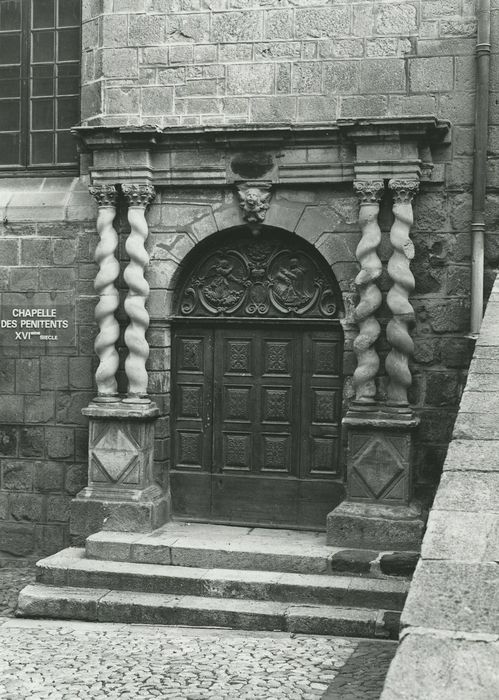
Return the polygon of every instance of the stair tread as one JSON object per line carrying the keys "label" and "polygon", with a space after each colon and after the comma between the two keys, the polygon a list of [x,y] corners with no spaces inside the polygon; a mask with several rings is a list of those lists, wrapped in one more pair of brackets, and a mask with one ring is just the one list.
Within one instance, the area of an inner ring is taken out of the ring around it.
{"label": "stair tread", "polygon": [[[148,534],[101,531],[88,537],[86,542],[93,545],[98,543],[127,546],[137,545],[153,547],[161,546],[179,548],[235,551],[242,552],[272,552],[299,556],[307,558],[321,555],[327,557],[346,548],[336,548],[326,544],[326,533],[294,530],[269,530],[262,528],[253,528],[181,523],[169,523]],[[366,550],[376,554],[378,550]]]}
{"label": "stair tread", "polygon": [[311,586],[323,589],[355,589],[376,592],[389,592],[405,594],[410,586],[406,580],[393,577],[381,578],[373,578],[343,575],[308,574],[278,571],[268,571],[248,569],[215,568],[129,562],[125,561],[103,560],[86,558],[84,549],[68,548],[38,562],[37,566],[38,570],[66,570],[87,572],[114,573],[147,578],[195,579],[204,581],[237,582],[287,585],[288,586]]}
{"label": "stair tread", "polygon": [[380,608],[362,608],[315,604],[299,604],[287,602],[271,601],[256,601],[238,598],[223,598],[174,594],[152,593],[133,591],[115,591],[108,589],[95,589],[64,586],[51,586],[38,583],[25,586],[20,596],[20,603],[22,607],[23,598],[31,597],[43,599],[86,600],[109,604],[121,602],[138,605],[159,607],[183,607],[196,609],[229,610],[240,612],[267,614],[277,614],[291,613],[314,616],[321,615],[328,617],[344,617],[348,619],[366,619],[379,614]]}
{"label": "stair tread", "polygon": [[174,625],[272,631],[276,630],[301,634],[319,634],[376,638],[396,638],[401,613],[382,607],[351,607],[313,603],[302,603],[193,595],[184,595],[173,593],[149,593],[138,591],[48,585],[37,583],[26,587],[19,595],[17,615],[27,617],[43,617],[108,622]]}
{"label": "stair tread", "polygon": [[267,530],[263,528],[251,528],[171,522],[150,533],[128,533],[101,531],[87,538],[85,548],[87,557],[91,559],[178,566],[203,568],[263,570],[309,574],[340,574],[383,578],[385,574],[407,580],[412,573],[418,558],[417,553],[336,548],[326,545],[325,533],[285,530]]}

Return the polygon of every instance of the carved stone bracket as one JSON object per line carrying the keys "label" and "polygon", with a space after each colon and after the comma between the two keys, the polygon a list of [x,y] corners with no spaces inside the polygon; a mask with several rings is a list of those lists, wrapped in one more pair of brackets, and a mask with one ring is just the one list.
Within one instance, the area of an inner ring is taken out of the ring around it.
{"label": "carved stone bracket", "polygon": [[387,326],[387,339],[391,347],[385,363],[386,370],[389,377],[388,392],[388,405],[401,410],[408,410],[408,401],[407,392],[412,380],[408,364],[414,349],[414,344],[409,332],[409,327],[414,323],[415,315],[409,297],[415,286],[415,280],[410,268],[410,262],[414,257],[414,246],[410,238],[410,231],[413,221],[412,200],[419,188],[419,180],[397,180],[393,179],[388,182],[394,198],[393,207],[394,221],[389,236],[393,247],[393,252],[388,263],[388,272],[393,284],[387,296],[387,304],[393,316]]}
{"label": "carved stone bracket", "polygon": [[362,233],[362,237],[357,247],[356,256],[361,268],[355,280],[359,292],[360,300],[353,315],[359,327],[359,333],[354,342],[354,350],[357,357],[357,367],[354,372],[353,379],[356,394],[355,402],[365,407],[374,404],[376,389],[375,380],[379,367],[379,357],[374,345],[380,334],[380,324],[374,316],[382,301],[382,295],[376,283],[382,272],[382,263],[376,251],[381,241],[381,231],[378,223],[379,205],[385,185],[381,179],[372,181],[354,181],[354,189],[360,200],[359,223]]}
{"label": "carved stone bracket", "polygon": [[260,182],[246,182],[237,185],[237,189],[243,218],[249,225],[252,233],[258,234],[270,205],[271,193],[271,183]]}
{"label": "carved stone bracket", "polygon": [[100,240],[95,251],[95,260],[100,267],[94,282],[94,288],[100,297],[95,310],[95,317],[99,327],[99,332],[95,341],[94,347],[99,360],[99,365],[96,372],[96,381],[98,393],[94,401],[101,402],[118,401],[116,375],[119,359],[115,346],[119,336],[119,324],[114,316],[119,304],[119,295],[115,284],[120,268],[119,263],[115,256],[115,252],[118,244],[118,236],[113,224],[116,213],[117,191],[112,184],[89,187],[90,194],[96,199],[99,208],[96,225]]}
{"label": "carved stone bracket", "polygon": [[124,184],[122,189],[129,206],[128,213],[128,219],[131,231],[125,246],[127,252],[130,257],[130,261],[124,272],[124,280],[128,287],[128,292],[125,300],[124,307],[130,321],[125,333],[124,338],[128,351],[128,355],[125,362],[125,371],[128,382],[127,398],[123,401],[134,403],[149,402],[147,395],[148,376],[145,365],[149,354],[149,347],[145,337],[149,324],[149,315],[145,307],[149,292],[149,286],[144,276],[144,270],[150,259],[145,248],[145,242],[148,236],[148,228],[145,216],[145,209],[155,195],[155,191],[152,186],[145,184]]}

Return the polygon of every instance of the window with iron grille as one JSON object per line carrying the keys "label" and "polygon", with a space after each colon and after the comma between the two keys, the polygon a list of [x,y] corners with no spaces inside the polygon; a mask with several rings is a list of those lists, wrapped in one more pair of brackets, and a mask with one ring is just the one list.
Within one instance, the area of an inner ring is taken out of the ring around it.
{"label": "window with iron grille", "polygon": [[73,170],[77,168],[77,155],[75,141],[69,130],[79,122],[80,94],[81,8],[79,0],[0,0],[0,176],[3,171],[14,172],[41,171],[49,169]]}

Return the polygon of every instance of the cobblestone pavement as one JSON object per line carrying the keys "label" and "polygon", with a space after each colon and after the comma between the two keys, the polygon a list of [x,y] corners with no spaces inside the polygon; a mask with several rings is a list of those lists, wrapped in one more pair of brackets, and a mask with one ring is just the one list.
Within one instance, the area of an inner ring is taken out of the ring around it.
{"label": "cobblestone pavement", "polygon": [[388,665],[395,650],[395,642],[376,642],[347,638],[298,635],[276,633],[92,623],[65,621],[12,619],[12,602],[19,589],[33,579],[33,568],[16,562],[15,566],[0,567],[0,609],[5,617],[0,617],[0,699],[9,700],[116,699],[144,700],[155,697],[182,700],[233,700],[314,699],[323,697],[332,700],[377,700]]}
{"label": "cobblestone pavement", "polygon": [[323,696],[323,700],[377,700],[381,693],[388,668],[396,649],[396,643],[381,643],[377,641],[361,640],[352,654],[332,682]]}

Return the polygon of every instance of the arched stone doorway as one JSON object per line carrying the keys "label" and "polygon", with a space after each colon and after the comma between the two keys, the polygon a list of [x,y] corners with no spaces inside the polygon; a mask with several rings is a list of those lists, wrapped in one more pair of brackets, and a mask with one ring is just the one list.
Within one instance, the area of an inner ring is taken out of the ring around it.
{"label": "arched stone doorway", "polygon": [[243,227],[223,232],[199,244],[185,260],[177,285],[172,326],[171,489],[174,515],[181,518],[253,525],[324,528],[328,511],[343,497],[340,460],[343,336],[339,318],[342,314],[341,294],[330,268],[315,248],[294,234],[267,227],[256,237]]}

